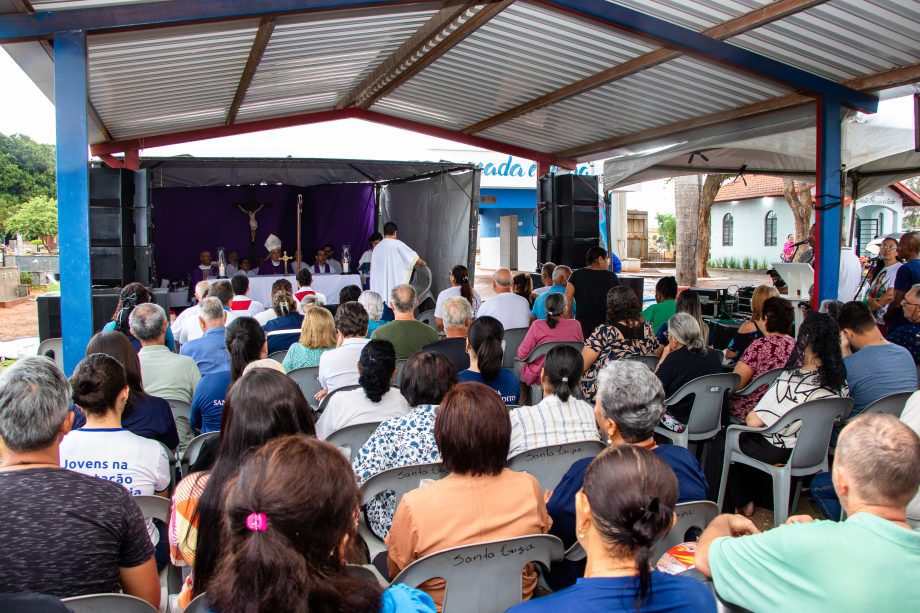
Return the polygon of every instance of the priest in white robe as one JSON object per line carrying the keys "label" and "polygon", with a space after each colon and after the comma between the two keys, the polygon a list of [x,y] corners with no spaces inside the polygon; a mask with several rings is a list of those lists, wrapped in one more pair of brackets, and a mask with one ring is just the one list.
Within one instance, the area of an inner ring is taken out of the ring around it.
{"label": "priest in white robe", "polygon": [[395,223],[387,222],[384,226],[384,238],[373,248],[371,263],[370,290],[376,292],[385,300],[389,300],[393,288],[399,285],[409,283],[414,265],[427,266],[426,262],[412,249],[397,238],[398,229]]}

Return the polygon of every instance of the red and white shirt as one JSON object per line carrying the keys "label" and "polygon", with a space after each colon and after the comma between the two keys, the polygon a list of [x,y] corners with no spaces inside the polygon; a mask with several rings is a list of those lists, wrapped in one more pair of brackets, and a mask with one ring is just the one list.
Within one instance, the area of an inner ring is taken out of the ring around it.
{"label": "red and white shirt", "polygon": [[244,295],[235,295],[231,300],[229,304],[230,310],[241,315],[252,315],[263,312],[266,308],[259,302]]}

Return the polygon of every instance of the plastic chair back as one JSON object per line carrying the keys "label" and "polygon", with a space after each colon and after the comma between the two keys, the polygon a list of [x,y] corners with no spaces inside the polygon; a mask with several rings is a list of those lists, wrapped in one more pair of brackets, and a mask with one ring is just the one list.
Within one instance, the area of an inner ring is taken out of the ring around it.
{"label": "plastic chair back", "polygon": [[145,519],[156,519],[168,524],[171,507],[171,503],[170,499],[154,495],[137,495],[134,499],[141,511]]}
{"label": "plastic chair back", "polygon": [[[418,303],[421,304],[428,298],[433,298],[430,291],[432,283],[432,270],[426,266],[415,266],[413,272],[411,284],[416,288]],[[389,297],[383,297],[384,300],[389,300]]]}
{"label": "plastic chair back", "polygon": [[320,402],[318,407],[315,412],[317,418],[324,412],[329,403],[331,398],[337,393],[343,391],[348,391],[361,388],[360,384],[340,387],[334,390],[325,396]]}
{"label": "plastic chair back", "polygon": [[164,444],[160,441],[161,448],[163,449],[167,456],[169,464],[170,482],[168,492],[171,497],[175,490],[176,482],[176,471],[177,465],[176,458],[176,454]]}
{"label": "plastic chair back", "polygon": [[851,409],[854,401],[850,398],[831,397],[809,401],[791,410],[763,433],[768,434],[777,433],[798,422],[795,445],[788,463],[793,473],[812,474],[819,471],[826,465],[828,449],[835,424],[843,418]]}
{"label": "plastic chair back", "polygon": [[343,450],[347,448],[349,461],[352,461],[357,453],[370,437],[376,429],[380,422],[371,422],[348,426],[334,432],[327,437],[326,441],[338,447]]}
{"label": "plastic chair back", "polygon": [[322,388],[318,380],[318,367],[305,367],[292,370],[286,374],[300,387],[309,405],[315,409],[318,407],[318,403],[315,399],[315,394],[319,392]]}
{"label": "plastic chair back", "polygon": [[36,355],[47,357],[55,362],[59,369],[63,372],[63,343],[62,338],[49,338],[40,343],[37,350]]}
{"label": "plastic chair back", "polygon": [[408,358],[402,359],[396,359],[396,371],[392,381],[392,384],[397,387],[400,385],[402,372],[407,362],[408,362]]}
{"label": "plastic chair back", "polygon": [[651,355],[632,355],[632,354],[624,357],[623,359],[641,362],[654,372],[657,368],[660,360],[659,356]]}
{"label": "plastic chair back", "polygon": [[503,343],[503,351],[502,368],[514,368],[514,362],[518,348],[522,343],[525,336],[529,328],[514,328],[504,330]]}
{"label": "plastic chair back", "polygon": [[190,419],[190,415],[191,405],[186,402],[172,399],[168,399],[169,404],[174,418],[183,417],[187,420]]}
{"label": "plastic chair back", "polygon": [[404,583],[412,587],[416,587],[433,578],[443,578],[446,582],[443,605],[443,613],[475,613],[491,611],[503,611],[521,602],[522,586],[522,572],[526,564],[536,562],[548,567],[551,562],[562,559],[564,551],[562,541],[553,535],[532,535],[451,548],[420,558],[402,570],[391,584]]}
{"label": "plastic chair back", "polygon": [[429,326],[437,332],[437,327],[434,309],[430,309],[423,312],[418,315],[417,320]]}
{"label": "plastic chair back", "polygon": [[580,459],[588,457],[593,458],[607,447],[599,440],[587,440],[526,450],[510,458],[507,466],[512,470],[531,473],[540,483],[542,488],[551,490],[555,488],[573,463]]}
{"label": "plastic chair back", "polygon": [[187,476],[190,471],[189,467],[196,462],[203,446],[209,439],[219,438],[221,432],[217,431],[202,434],[194,438],[189,444],[185,451],[181,454],[180,461],[180,469],[183,477]]}
{"label": "plastic chair back", "polygon": [[914,392],[897,392],[883,397],[869,404],[861,414],[878,413],[882,413],[891,415],[899,419],[907,401]]}
{"label": "plastic chair back", "polygon": [[207,594],[203,593],[193,599],[185,609],[183,613],[210,613],[210,606],[206,598]]}
{"label": "plastic chair back", "polygon": [[272,359],[279,363],[283,363],[286,356],[288,350],[282,350],[280,351],[275,351],[268,355],[268,359]]}
{"label": "plastic chair back", "polygon": [[779,376],[784,370],[783,368],[778,368],[776,369],[770,370],[760,375],[749,382],[747,386],[740,390],[734,392],[734,396],[746,396],[756,391],[762,387],[772,385]]}
{"label": "plastic chair back", "polygon": [[715,502],[708,501],[695,501],[677,504],[674,511],[677,518],[676,522],[666,536],[653,546],[652,560],[654,564],[663,554],[676,545],[697,538],[688,538],[688,531],[692,529],[704,530],[712,520],[719,515],[719,509]]}
{"label": "plastic chair back", "polygon": [[583,343],[568,341],[570,342],[549,342],[540,344],[533,349],[527,357],[522,360],[515,357],[513,365],[516,377],[520,380],[521,371],[524,365],[528,364],[540,357],[544,357],[554,348],[560,346],[569,346],[574,348],[580,352],[585,347]]}
{"label": "plastic chair back", "polygon": [[72,613],[152,613],[158,611],[144,600],[130,595],[115,593],[105,593],[64,598],[60,600]]}
{"label": "plastic chair back", "polygon": [[687,448],[689,441],[703,441],[713,438],[721,429],[722,408],[726,394],[736,390],[741,378],[733,372],[701,376],[686,383],[665,402],[670,407],[688,396],[693,395],[693,402],[686,429],[681,434],[657,426],[655,432],[671,438],[673,442]]}

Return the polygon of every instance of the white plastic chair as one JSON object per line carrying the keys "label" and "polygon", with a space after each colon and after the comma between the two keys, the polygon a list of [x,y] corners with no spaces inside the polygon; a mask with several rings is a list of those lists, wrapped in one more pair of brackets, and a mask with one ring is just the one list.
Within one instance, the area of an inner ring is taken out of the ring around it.
{"label": "white plastic chair", "polygon": [[352,425],[346,427],[339,430],[335,431],[327,437],[326,441],[338,447],[343,450],[347,448],[349,461],[353,461],[355,456],[361,448],[367,441],[376,429],[380,422],[371,422]]}
{"label": "white plastic chair", "polygon": [[282,350],[280,351],[276,351],[268,355],[268,359],[272,359],[282,364],[286,356],[288,350]]}
{"label": "white plastic chair", "polygon": [[190,474],[190,466],[196,462],[204,444],[211,439],[217,438],[221,435],[219,431],[215,431],[202,434],[194,438],[180,457],[180,470],[183,478]]}
{"label": "white plastic chair", "polygon": [[434,309],[430,309],[423,312],[418,315],[417,320],[429,326],[437,332],[437,327]]}
{"label": "white plastic chair", "polygon": [[504,330],[503,341],[503,349],[502,368],[513,368],[518,347],[522,344],[524,337],[530,328],[512,328]]}
{"label": "white plastic chair", "polygon": [[[853,408],[853,399],[833,397],[809,401],[789,411],[772,426],[763,429],[731,424],[726,430],[726,443],[717,505],[720,510],[723,506],[731,463],[741,463],[769,474],[773,482],[774,526],[781,526],[790,514],[790,494],[792,477],[802,477],[828,471],[827,453],[834,425]],[[749,457],[740,450],[740,436],[744,433],[755,433],[768,436],[782,432],[795,422],[799,422],[795,445],[786,464],[779,466]],[[798,479],[792,506],[793,513],[797,508],[802,485]]]}
{"label": "white plastic chair", "polygon": [[580,441],[526,450],[508,459],[508,468],[515,471],[526,472],[534,476],[540,483],[542,488],[549,490],[554,489],[574,462],[583,458],[589,457],[593,458],[607,447],[599,440],[585,440]]}
{"label": "white plastic chair", "polygon": [[315,394],[319,392],[322,388],[318,380],[318,367],[302,367],[290,371],[286,374],[300,387],[308,403],[313,409],[317,409],[319,404],[315,399]]}
{"label": "white plastic chair", "polygon": [[[411,284],[416,288],[418,304],[424,303],[426,299],[430,298],[434,299],[430,291],[432,283],[432,272],[430,268],[426,266],[415,266],[413,272]],[[384,300],[389,300],[389,297],[384,297]]]}
{"label": "white plastic chair", "polygon": [[764,386],[770,387],[784,370],[783,368],[777,368],[766,372],[753,379],[742,389],[734,392],[732,396],[747,396]]}
{"label": "white plastic chair", "polygon": [[693,396],[693,403],[688,421],[683,432],[675,432],[660,426],[655,428],[655,432],[672,440],[674,444],[687,448],[690,442],[698,442],[709,441],[718,434],[721,429],[722,408],[726,393],[730,393],[736,389],[740,380],[739,375],[731,372],[701,376],[686,383],[665,401],[669,408],[688,396]]}
{"label": "white plastic chair", "polygon": [[[521,360],[514,356],[513,365],[516,379],[521,382],[521,375],[524,365],[531,363],[538,358],[546,355],[554,348],[558,346],[570,346],[581,352],[584,346],[584,343],[572,342],[547,342],[539,345],[533,349],[527,357]],[[531,404],[536,404],[542,399],[543,395],[542,385],[538,384],[529,385],[531,396]],[[581,386],[573,385],[573,389],[577,389]]]}
{"label": "white plastic chair", "polygon": [[[387,491],[395,492],[397,506],[406,493],[419,487],[421,479],[438,480],[450,474],[440,463],[428,463],[430,464],[412,465],[390,469],[377,474],[366,481],[360,488],[362,498],[361,505],[366,505],[377,495]],[[385,544],[364,521],[360,521],[359,526],[359,533],[365,540],[370,551],[370,558],[373,559],[379,552],[387,550]]]}
{"label": "white plastic chair", "polygon": [[62,338],[50,338],[40,342],[35,355],[47,357],[53,360],[59,369],[63,372],[63,343]]}
{"label": "white plastic chair", "polygon": [[865,408],[861,414],[880,413],[889,414],[899,419],[907,401],[914,392],[897,392],[883,397],[871,403]]}
{"label": "white plastic chair", "polygon": [[158,611],[144,600],[130,595],[115,593],[108,593],[104,594],[95,594],[60,599],[73,613],[153,613]]}
{"label": "white plastic chair", "polygon": [[415,561],[402,570],[391,584],[403,583],[411,587],[416,587],[433,578],[443,578],[446,582],[443,604],[443,613],[488,613],[505,610],[521,602],[523,568],[530,563],[539,563],[548,568],[551,562],[563,559],[563,542],[555,536],[543,534],[498,540],[452,548],[428,555]]}
{"label": "white plastic chair", "polygon": [[665,553],[673,547],[689,540],[686,535],[690,529],[698,529],[701,533],[719,514],[719,508],[714,502],[708,501],[695,501],[677,504],[674,510],[676,517],[676,522],[669,531],[667,535],[654,545],[651,559],[654,564]]}
{"label": "white plastic chair", "polygon": [[[153,495],[141,495],[133,497],[145,519],[156,519],[168,526],[171,509],[171,499]],[[161,574],[161,579],[167,590],[167,595],[179,594],[183,584],[181,570],[169,561]]]}

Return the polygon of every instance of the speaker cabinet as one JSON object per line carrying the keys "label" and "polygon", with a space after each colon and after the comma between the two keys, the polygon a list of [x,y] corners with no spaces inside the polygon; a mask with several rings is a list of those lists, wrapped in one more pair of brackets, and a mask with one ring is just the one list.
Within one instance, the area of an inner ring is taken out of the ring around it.
{"label": "speaker cabinet", "polygon": [[[62,336],[60,308],[60,292],[50,292],[36,298],[38,313],[40,342],[50,338],[58,338]],[[120,292],[120,288],[93,288],[92,294],[93,329],[95,333],[101,330],[106,323],[112,319],[116,309]],[[168,290],[164,288],[151,289],[155,302],[168,312],[169,308]]]}
{"label": "speaker cabinet", "polygon": [[560,237],[545,236],[541,235],[538,239],[538,262],[545,262],[551,261],[559,265],[565,265],[574,269],[584,267],[586,263],[586,257],[588,249],[599,244],[597,237],[588,238]]}

